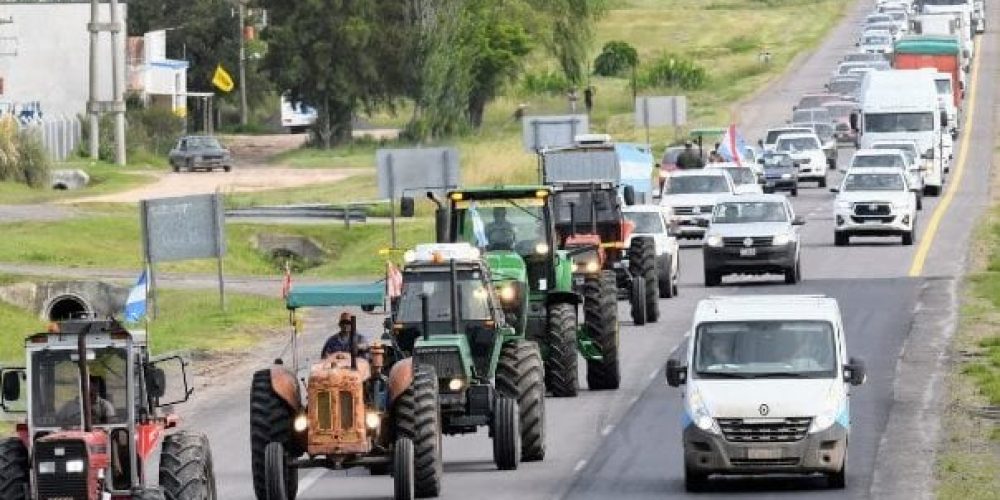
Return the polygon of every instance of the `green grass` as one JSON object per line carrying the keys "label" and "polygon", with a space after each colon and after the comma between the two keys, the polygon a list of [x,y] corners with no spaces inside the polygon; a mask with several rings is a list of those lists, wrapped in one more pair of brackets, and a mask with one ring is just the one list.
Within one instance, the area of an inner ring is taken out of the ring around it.
{"label": "green grass", "polygon": [[21,184],[9,182],[0,182],[0,204],[27,204],[70,200],[87,196],[95,196],[128,190],[152,182],[154,178],[147,174],[165,169],[161,159],[152,158],[123,168],[110,163],[79,158],[75,158],[69,161],[56,164],[53,169],[82,169],[90,175],[90,182],[88,186],[80,190],[60,191],[45,188],[37,189]]}

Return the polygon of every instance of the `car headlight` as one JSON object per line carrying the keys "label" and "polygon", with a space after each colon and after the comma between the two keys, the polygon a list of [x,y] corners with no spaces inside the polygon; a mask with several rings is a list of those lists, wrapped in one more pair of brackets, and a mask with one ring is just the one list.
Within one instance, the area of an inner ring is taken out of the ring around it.
{"label": "car headlight", "polygon": [[597,261],[591,261],[586,264],[585,268],[587,273],[596,273],[600,268],[600,267]]}
{"label": "car headlight", "polygon": [[772,244],[775,246],[782,246],[786,245],[792,241],[792,235],[787,233],[783,234],[779,234],[774,237]]}
{"label": "car headlight", "polygon": [[84,470],[84,464],[83,460],[71,460],[66,462],[66,473],[82,473]]}
{"label": "car headlight", "polygon": [[721,236],[715,235],[710,235],[705,240],[705,244],[710,247],[719,247],[723,246],[723,240]]}
{"label": "car headlight", "polygon": [[836,386],[831,386],[821,410],[813,419],[808,432],[811,433],[816,433],[824,431],[830,428],[837,420],[841,413],[844,402],[844,398],[842,398]]}
{"label": "car headlight", "polygon": [[721,434],[721,430],[707,408],[700,394],[697,390],[691,391],[687,400],[687,406],[686,410],[692,421],[699,429],[717,435]]}
{"label": "car headlight", "polygon": [[381,416],[376,412],[367,412],[365,419],[366,425],[369,429],[373,430],[378,428],[381,422]]}
{"label": "car headlight", "polygon": [[835,206],[839,209],[845,210],[849,210],[853,207],[852,206],[851,202],[845,201],[837,201]]}
{"label": "car headlight", "polygon": [[790,179],[792,178],[792,174],[788,173],[786,173],[781,175],[781,179]]}

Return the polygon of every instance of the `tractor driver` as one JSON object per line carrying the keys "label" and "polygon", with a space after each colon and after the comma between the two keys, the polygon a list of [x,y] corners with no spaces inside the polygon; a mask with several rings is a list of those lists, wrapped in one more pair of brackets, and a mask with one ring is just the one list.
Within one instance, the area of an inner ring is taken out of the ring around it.
{"label": "tractor driver", "polygon": [[486,226],[485,231],[489,243],[487,247],[491,250],[513,250],[516,239],[516,235],[514,227],[507,219],[507,209],[504,207],[497,207],[493,209],[493,221]]}
{"label": "tractor driver", "polygon": [[[330,336],[325,343],[322,349],[321,358],[325,358],[334,353],[339,352],[350,353],[351,328],[351,315],[345,311],[340,314],[338,325],[339,329],[338,332]],[[365,352],[368,348],[367,342],[363,335],[355,333],[355,341],[358,352]]]}
{"label": "tractor driver", "polygon": [[[91,375],[89,379],[90,381],[90,397],[92,418],[94,424],[109,424],[116,416],[116,410],[113,404],[106,399],[106,387],[104,377]],[[61,422],[76,422],[80,420],[80,401],[78,395],[63,405],[58,412],[58,420]]]}

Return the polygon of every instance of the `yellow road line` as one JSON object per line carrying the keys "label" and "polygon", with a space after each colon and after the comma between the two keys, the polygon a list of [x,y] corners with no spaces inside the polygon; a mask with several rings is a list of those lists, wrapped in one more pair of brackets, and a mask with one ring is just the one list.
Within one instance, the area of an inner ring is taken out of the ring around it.
{"label": "yellow road line", "polygon": [[909,271],[909,277],[917,277],[921,275],[927,258],[942,220],[948,209],[961,183],[964,172],[970,140],[972,135],[973,118],[976,110],[975,106],[978,84],[979,68],[983,55],[980,51],[980,40],[976,40],[975,52],[976,56],[970,78],[969,93],[962,140],[952,173],[952,177],[949,181],[946,191],[936,207],[922,236]]}

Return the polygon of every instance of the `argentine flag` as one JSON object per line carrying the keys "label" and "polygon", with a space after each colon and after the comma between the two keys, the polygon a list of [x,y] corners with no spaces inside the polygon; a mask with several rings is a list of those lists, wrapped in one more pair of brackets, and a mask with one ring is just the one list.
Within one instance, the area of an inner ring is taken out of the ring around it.
{"label": "argentine flag", "polygon": [[137,322],[145,316],[146,312],[146,308],[148,285],[148,275],[147,270],[144,270],[131,290],[126,301],[124,315],[127,322]]}
{"label": "argentine flag", "polygon": [[744,153],[747,148],[747,145],[743,137],[736,128],[735,124],[731,124],[727,129],[722,139],[718,152],[727,162],[735,162],[742,167]]}

